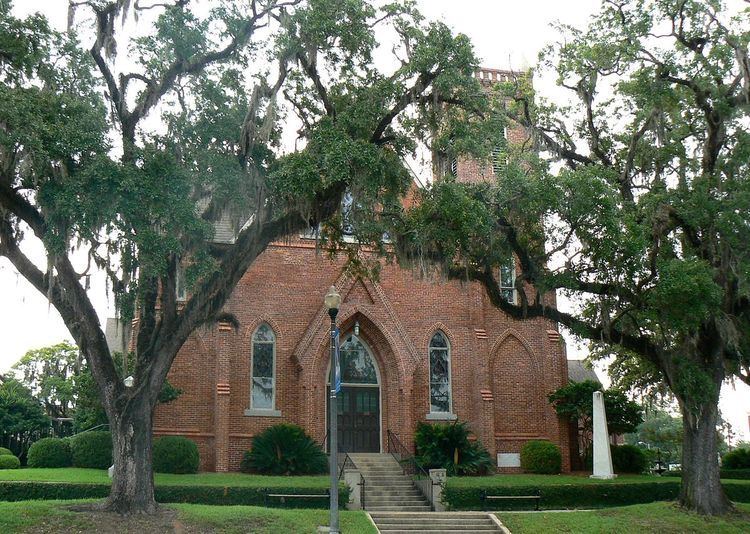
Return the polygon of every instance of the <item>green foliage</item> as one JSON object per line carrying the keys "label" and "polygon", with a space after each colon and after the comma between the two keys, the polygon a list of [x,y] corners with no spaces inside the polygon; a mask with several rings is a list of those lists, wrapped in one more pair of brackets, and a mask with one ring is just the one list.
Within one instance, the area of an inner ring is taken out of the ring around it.
{"label": "green foliage", "polygon": [[12,457],[13,453],[10,449],[2,447],[0,447],[0,456],[11,455]]}
{"label": "green foliage", "polygon": [[656,451],[659,451],[662,461],[669,463],[679,463],[682,455],[683,427],[681,419],[661,410],[650,410],[645,413],[644,421],[638,427],[634,433],[625,435],[626,444],[637,445],[641,443],[652,451],[654,456],[651,461],[656,461]]}
{"label": "green foliage", "polygon": [[0,469],[16,469],[20,468],[20,460],[15,456],[5,454],[7,455],[0,455]]}
{"label": "green foliage", "polygon": [[578,422],[578,427],[581,459],[586,463],[590,462],[593,425],[593,392],[603,390],[604,401],[609,433],[620,434],[634,431],[643,420],[643,408],[638,404],[628,399],[626,395],[620,391],[611,389],[604,391],[600,383],[589,380],[581,382],[571,382],[548,395],[548,400],[554,407],[559,416]]}
{"label": "green foliage", "polygon": [[34,468],[45,468],[68,467],[72,465],[72,457],[70,447],[67,441],[59,438],[42,438],[32,444],[28,451],[27,460],[27,466]]}
{"label": "green foliage", "polygon": [[611,446],[611,452],[614,471],[617,473],[627,473],[638,474],[643,473],[648,469],[649,460],[647,454],[641,449],[635,446],[626,444],[618,446]]}
{"label": "green foliage", "polygon": [[7,376],[0,381],[0,429],[9,434],[19,434],[23,435],[48,428],[51,420],[45,415],[43,408],[26,387],[14,378]]}
{"label": "green foliage", "polygon": [[[678,497],[681,483],[677,480],[671,481],[627,483],[623,482],[607,483],[593,483],[526,486],[491,485],[483,483],[486,479],[477,477],[478,484],[470,486],[462,486],[450,483],[455,479],[449,478],[442,495],[442,500],[450,510],[482,510],[485,506],[481,498],[483,491],[488,495],[540,495],[542,509],[566,509],[622,506],[659,501],[673,501]],[[722,482],[722,486],[730,499],[736,502],[750,502],[750,484],[743,482]],[[493,509],[516,508],[520,505],[514,500],[508,501],[490,501]]]}
{"label": "green foliage", "polygon": [[197,473],[200,465],[200,458],[197,445],[192,440],[179,436],[165,436],[156,439],[153,443],[153,468],[155,472],[180,474]]}
{"label": "green foliage", "polygon": [[[227,506],[231,505],[240,506],[254,505],[258,506],[279,507],[283,505],[276,499],[266,499],[266,493],[311,494],[310,488],[294,486],[292,478],[289,485],[275,485],[271,488],[234,486],[180,485],[155,485],[156,501],[162,503],[186,503]],[[100,484],[88,483],[84,484],[52,482],[0,481],[0,501],[47,500],[98,499],[109,496],[110,484]],[[324,509],[328,507],[328,499],[296,499],[293,505],[298,508],[317,508]],[[349,498],[349,489],[345,484],[339,487],[339,503],[343,509]]]}
{"label": "green foliage", "polygon": [[490,456],[480,442],[468,440],[470,432],[466,422],[457,422],[446,424],[433,424],[419,423],[415,433],[416,459],[419,464],[426,469],[446,469],[448,475],[479,475],[486,474],[494,465]]}
{"label": "green foliage", "polygon": [[37,399],[43,403],[46,413],[51,417],[70,417],[75,410],[77,376],[81,367],[81,357],[77,347],[67,342],[62,342],[54,345],[28,351],[12,368],[23,373],[23,382]]}
{"label": "green foliage", "polygon": [[560,473],[562,461],[561,453],[558,446],[548,441],[540,440],[532,440],[525,443],[522,448],[520,456],[521,462],[521,467],[525,472],[541,474],[556,474]]}
{"label": "green foliage", "polygon": [[112,464],[112,438],[110,432],[102,431],[93,431],[82,433],[74,436],[69,440],[72,456],[72,463],[74,467],[101,469],[108,469]]}
{"label": "green foliage", "polygon": [[744,469],[750,469],[750,448],[738,448],[726,453],[722,459],[722,468],[731,470]]}
{"label": "green foliage", "polygon": [[278,424],[268,428],[254,437],[252,441],[252,448],[244,454],[241,466],[242,472],[252,472],[277,475],[300,475],[325,473],[328,468],[328,461],[326,455],[319,445],[298,426],[290,424]]}

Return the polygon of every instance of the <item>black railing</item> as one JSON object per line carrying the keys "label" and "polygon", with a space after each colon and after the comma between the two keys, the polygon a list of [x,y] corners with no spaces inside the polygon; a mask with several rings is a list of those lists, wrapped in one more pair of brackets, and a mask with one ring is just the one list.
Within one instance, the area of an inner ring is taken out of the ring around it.
{"label": "black railing", "polygon": [[[348,453],[345,453],[344,460],[341,465],[339,472],[338,480],[340,481],[344,475],[346,468],[358,470],[356,465],[351,458]],[[365,509],[365,479],[360,472],[359,474],[360,480],[358,484],[361,488],[360,494],[360,498],[362,509]]]}
{"label": "black railing", "polygon": [[415,482],[424,478],[427,490],[420,484],[415,484],[429,502],[431,509],[433,506],[433,482],[429,474],[417,461],[415,457],[400,440],[397,435],[390,430],[387,431],[387,452],[391,454],[401,467],[404,474],[411,476]]}

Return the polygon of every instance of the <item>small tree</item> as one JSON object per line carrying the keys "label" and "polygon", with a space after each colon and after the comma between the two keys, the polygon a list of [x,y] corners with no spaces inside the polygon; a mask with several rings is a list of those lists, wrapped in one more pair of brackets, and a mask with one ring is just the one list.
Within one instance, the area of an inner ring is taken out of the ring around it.
{"label": "small tree", "polygon": [[20,456],[25,452],[34,436],[50,427],[49,417],[45,414],[41,404],[24,385],[11,376],[0,376],[0,446],[4,446],[14,451],[16,455]]}
{"label": "small tree", "polygon": [[22,381],[30,389],[32,393],[44,406],[47,415],[54,418],[67,418],[72,416],[75,411],[77,380],[78,375],[81,369],[81,357],[77,347],[67,342],[62,342],[54,345],[29,351],[11,368],[22,373],[23,377]]}
{"label": "small tree", "polygon": [[[599,383],[590,380],[579,382],[571,382],[552,393],[548,397],[549,402],[553,405],[558,415],[564,417],[577,424],[579,447],[579,452],[583,465],[587,465],[592,456],[593,422],[593,393],[603,389]],[[636,403],[628,399],[625,394],[617,390],[604,390],[603,394],[609,434],[622,434],[635,431],[638,426],[643,420],[643,409]]]}

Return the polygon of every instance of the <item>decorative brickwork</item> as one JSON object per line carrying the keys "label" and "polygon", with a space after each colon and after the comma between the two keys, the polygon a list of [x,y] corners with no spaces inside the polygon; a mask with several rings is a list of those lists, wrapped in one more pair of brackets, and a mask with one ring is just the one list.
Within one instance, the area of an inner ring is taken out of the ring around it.
{"label": "decorative brickwork", "polygon": [[[413,433],[419,422],[456,419],[468,422],[473,435],[483,443],[493,457],[498,453],[517,453],[529,439],[547,439],[561,446],[565,472],[569,470],[569,425],[558,418],[545,396],[567,382],[567,363],[556,325],[547,319],[514,320],[492,306],[479,284],[418,277],[415,273],[383,262],[379,283],[352,278],[344,273],[343,258],[331,259],[317,252],[314,240],[294,237],[271,245],[248,269],[223,310],[239,323],[220,322],[197,331],[178,353],[168,377],[171,383],[184,391],[178,399],[155,409],[155,434],[183,434],[199,443],[202,470],[237,471],[243,454],[250,446],[252,437],[269,426],[282,422],[299,424],[320,443],[326,435],[326,387],[329,364],[329,318],[322,299],[330,286],[334,284],[343,297],[338,321],[344,337],[359,323],[361,340],[369,347],[379,370],[380,447],[385,447],[387,431],[395,432],[406,447],[413,447]],[[252,334],[261,323],[269,324],[275,336],[275,408],[259,415],[250,409]],[[442,331],[449,340],[452,414],[430,414],[429,343],[436,330]],[[458,160],[458,179],[472,183],[493,178],[492,165],[462,159]],[[484,85],[506,80],[510,74],[485,68],[477,75]],[[506,132],[510,144],[526,141],[524,129],[514,128]],[[545,295],[544,302],[554,306],[555,295]]]}

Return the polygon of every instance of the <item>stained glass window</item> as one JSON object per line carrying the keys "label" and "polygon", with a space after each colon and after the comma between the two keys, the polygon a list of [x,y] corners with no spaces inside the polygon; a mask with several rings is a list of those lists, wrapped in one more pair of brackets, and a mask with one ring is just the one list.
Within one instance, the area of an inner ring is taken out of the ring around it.
{"label": "stained glass window", "polygon": [[349,335],[340,346],[340,357],[341,375],[342,383],[355,384],[378,384],[377,374],[374,361],[368,348],[355,336]]}
{"label": "stained glass window", "polygon": [[264,323],[258,327],[253,336],[252,347],[252,365],[251,408],[273,410],[274,404],[275,374],[274,370],[275,350],[275,336],[270,326]]}
{"label": "stained glass window", "polygon": [[430,370],[430,413],[451,413],[451,388],[450,365],[450,349],[447,338],[441,331],[435,333],[430,342],[429,348]]}

